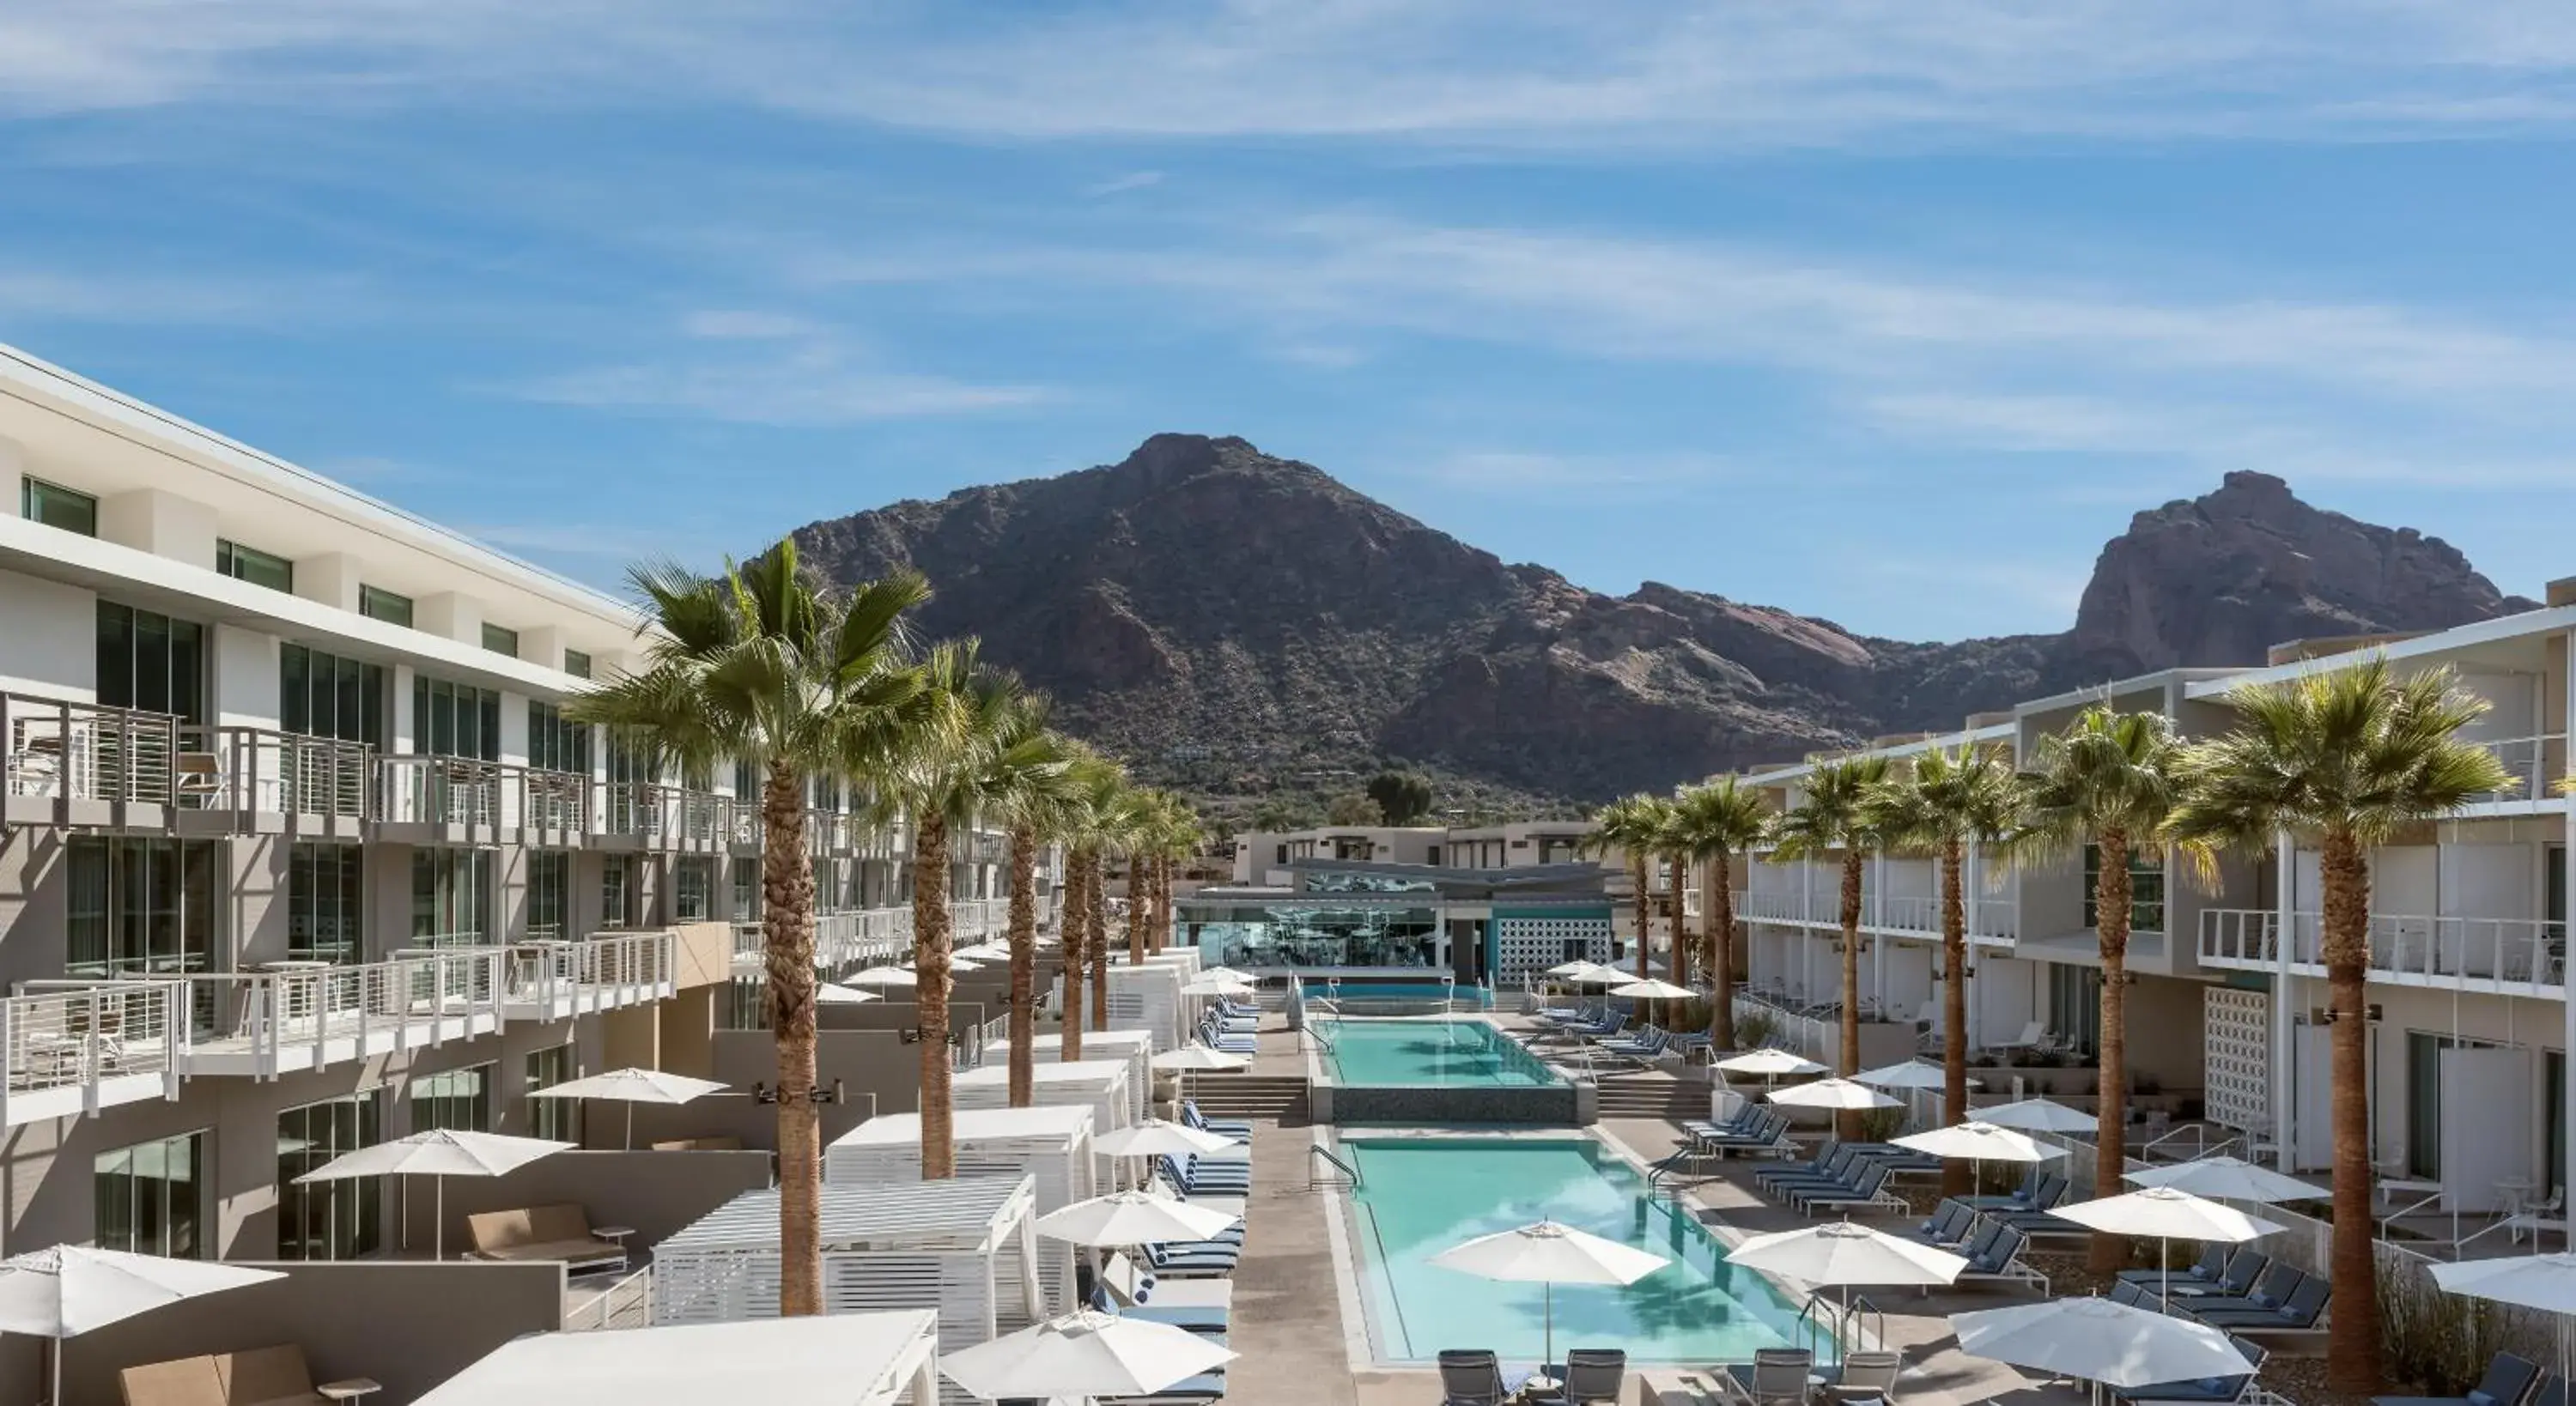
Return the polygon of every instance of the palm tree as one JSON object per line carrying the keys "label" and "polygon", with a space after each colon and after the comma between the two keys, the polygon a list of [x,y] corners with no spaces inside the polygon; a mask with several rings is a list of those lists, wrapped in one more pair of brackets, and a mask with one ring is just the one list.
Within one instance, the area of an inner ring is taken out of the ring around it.
{"label": "palm tree", "polygon": [[1114,764],[1075,743],[1074,757],[1068,769],[1067,792],[1060,805],[1048,814],[1048,832],[1064,852],[1064,884],[1060,899],[1058,925],[1064,996],[1061,1023],[1064,1062],[1074,1062],[1081,1058],[1091,887],[1095,877],[1091,867],[1092,823],[1097,798],[1106,783],[1100,773],[1114,770]]}
{"label": "palm tree", "polygon": [[1657,838],[1662,858],[1671,876],[1669,896],[1669,924],[1672,940],[1667,979],[1676,986],[1687,986],[1690,977],[1692,944],[1686,931],[1685,897],[1692,857],[1692,845],[1682,826],[1679,810],[1681,792],[1677,790],[1674,796],[1659,800]]}
{"label": "palm tree", "polygon": [[2334,1153],[2330,1269],[2335,1305],[2330,1324],[2328,1387],[2338,1393],[2367,1394],[2380,1388],[2380,1335],[2373,1239],[2365,981],[2368,956],[2369,851],[2414,825],[2454,812],[2480,795],[2508,791],[2517,783],[2492,753],[2459,740],[2458,733],[2487,710],[2486,701],[2455,689],[2448,669],[2394,678],[2384,655],[2345,668],[2311,671],[2277,684],[2243,686],[2227,696],[2240,718],[2232,732],[2185,748],[2180,768],[2183,795],[2166,828],[2170,838],[2257,852],[2271,848],[2284,832],[2313,837],[2320,850],[2323,961],[2328,980]]}
{"label": "palm tree", "polygon": [[1007,826],[1010,869],[1007,936],[1011,967],[1008,1070],[1010,1107],[1025,1107],[1033,1102],[1035,971],[1037,926],[1035,879],[1038,852],[1071,797],[1074,752],[1068,740],[1048,729],[1048,701],[1039,693],[1020,691],[999,720],[990,764],[989,791],[993,814]]}
{"label": "palm tree", "polygon": [[1632,888],[1638,948],[1635,958],[1636,974],[1640,981],[1650,979],[1649,956],[1651,929],[1650,867],[1661,840],[1666,802],[1656,796],[1641,793],[1616,800],[1602,807],[1595,817],[1595,829],[1583,840],[1583,852],[1598,856],[1616,850],[1625,856]]}
{"label": "palm tree", "polygon": [[[1868,755],[1816,763],[1801,788],[1799,802],[1776,822],[1777,852],[1781,858],[1805,860],[1840,855],[1840,925],[1841,931],[1840,1074],[1857,1073],[1860,1067],[1859,1009],[1857,1000],[1859,935],[1864,860],[1879,841],[1872,797],[1889,777],[1889,764],[1884,756]],[[1844,1135],[1857,1135],[1857,1116],[1841,1119]]]}
{"label": "palm tree", "polygon": [[1683,790],[1675,801],[1675,827],[1684,839],[1688,856],[1702,865],[1703,919],[1707,945],[1707,967],[1712,987],[1710,1035],[1712,1046],[1721,1056],[1735,1046],[1732,1009],[1734,915],[1731,866],[1733,856],[1749,852],[1769,838],[1773,814],[1760,792],[1730,776]]}
{"label": "palm tree", "polygon": [[[1964,898],[1964,852],[1969,843],[1999,847],[2019,830],[2023,787],[2010,765],[1992,750],[1965,745],[1954,751],[1935,747],[1913,757],[1906,772],[1872,786],[1867,803],[1871,822],[1888,846],[1932,852],[1939,870],[1944,977],[1944,1120],[1954,1124],[1968,1117],[1965,981],[1968,961]],[[1944,1165],[1944,1195],[1966,1190],[1968,1170],[1953,1162]]]}
{"label": "palm tree", "polygon": [[[1105,874],[1106,856],[1123,845],[1130,785],[1123,767],[1095,756],[1077,770],[1077,801],[1072,828],[1075,837],[1074,864],[1079,868],[1082,903],[1077,919],[1082,934],[1080,951],[1088,963],[1090,1029],[1107,1030],[1108,925]],[[1078,1022],[1084,1013],[1072,998],[1080,983],[1068,980],[1067,1022]],[[1075,960],[1068,950],[1068,964]]]}
{"label": "palm tree", "polygon": [[[2156,847],[2181,793],[2177,770],[2183,747],[2165,715],[2088,707],[2065,730],[2040,738],[2024,778],[2028,805],[2015,847],[2024,855],[2063,855],[2090,843],[2100,859],[2095,895],[2096,929],[2102,976],[2099,1011],[2099,1066],[2095,1196],[2108,1197],[2123,1193],[2128,1086],[2126,1070],[2126,956],[2133,915],[2131,857],[2134,847]],[[2115,1271],[2126,1251],[2125,1238],[2098,1234],[2091,1240],[2090,1269],[2099,1275]],[[2177,847],[2204,874],[2209,866],[2207,846]]]}
{"label": "palm tree", "polygon": [[576,699],[567,711],[579,721],[629,730],[685,765],[712,765],[718,758],[746,757],[762,769],[762,911],[766,1000],[777,1051],[782,1314],[821,1312],[819,1119],[815,1103],[816,1059],[814,883],[804,824],[804,781],[807,774],[839,771],[853,757],[876,763],[893,754],[919,721],[914,705],[924,696],[921,678],[906,662],[905,613],[929,598],[922,579],[905,573],[843,591],[819,589],[803,575],[792,539],[710,578],[665,561],[638,565],[629,578],[650,622],[643,672],[602,682]]}

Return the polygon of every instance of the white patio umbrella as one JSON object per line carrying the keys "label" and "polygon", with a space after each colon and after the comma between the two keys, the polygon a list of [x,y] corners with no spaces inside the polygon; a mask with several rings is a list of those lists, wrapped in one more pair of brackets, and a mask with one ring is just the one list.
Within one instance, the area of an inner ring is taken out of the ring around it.
{"label": "white patio umbrella", "polygon": [[1714,1067],[1720,1071],[1770,1077],[1800,1075],[1824,1072],[1825,1066],[1783,1050],[1764,1048],[1728,1056],[1715,1062]]}
{"label": "white patio umbrella", "polygon": [[815,993],[818,1004],[859,1004],[877,1001],[883,998],[872,993],[848,986],[832,983],[817,983]]}
{"label": "white patio umbrella", "polygon": [[2171,1239],[2239,1243],[2275,1233],[2284,1228],[2172,1187],[2155,1187],[2055,1208],[2052,1215],[2101,1231],[2136,1236],[2153,1236],[2159,1240],[2160,1299],[2169,1296],[2169,1243]]}
{"label": "white patio umbrella", "polygon": [[284,1277],[280,1272],[61,1244],[0,1260],[0,1331],[51,1338],[49,1402],[61,1406],[61,1340],[177,1301]]}
{"label": "white patio umbrella", "polygon": [[1776,1105],[1840,1110],[1867,1110],[1899,1106],[1899,1101],[1866,1086],[1841,1078],[1829,1078],[1770,1092],[1767,1100]]}
{"label": "white patio umbrella", "polygon": [[[1944,1071],[1938,1066],[1920,1061],[1907,1061],[1860,1072],[1850,1077],[1855,1082],[1883,1089],[1920,1090],[1938,1090],[1946,1087]],[[1967,1081],[1968,1088],[1980,1087],[1979,1081],[1972,1078]]]}
{"label": "white patio umbrella", "polygon": [[1727,1262],[1799,1280],[1816,1287],[1841,1287],[1845,1326],[1850,1314],[1850,1290],[1855,1287],[1903,1287],[1949,1285],[1969,1264],[1964,1257],[1936,1248],[1891,1236],[1845,1220],[1750,1237],[1726,1256]]}
{"label": "white patio umbrella", "polygon": [[1188,981],[1180,989],[1182,994],[1201,996],[1236,996],[1250,994],[1254,989],[1250,984],[1239,980],[1202,974]]}
{"label": "white patio umbrella", "polygon": [[2431,1273],[2437,1285],[2449,1292],[2538,1310],[2558,1316],[2558,1342],[2561,1379],[2571,1371],[2569,1315],[2576,1315],[2576,1252],[2551,1253],[2432,1264]]}
{"label": "white patio umbrella", "polygon": [[2066,1155],[2064,1149],[2040,1143],[2021,1132],[1975,1121],[1893,1138],[1892,1144],[1946,1159],[1964,1159],[1973,1162],[1972,1184],[1982,1184],[1982,1162],[1989,1160],[2034,1164]]}
{"label": "white patio umbrella", "polygon": [[2093,1132],[2098,1128],[2097,1116],[2042,1098],[2028,1098],[1976,1110],[1975,1120],[1996,1126],[2026,1131],[2064,1134]]}
{"label": "white patio umbrella", "polygon": [[1187,1097],[1187,1079],[1191,1073],[1209,1070],[1240,1070],[1250,1063],[1246,1057],[1223,1052],[1204,1045],[1194,1043],[1154,1055],[1148,1063],[1153,1071],[1174,1073],[1179,1076],[1178,1096],[1184,1101]]}
{"label": "white patio umbrella", "polygon": [[2270,1203],[2323,1198],[2329,1194],[2325,1189],[2233,1156],[2221,1156],[2147,1168],[2125,1174],[2125,1180],[2143,1187],[2172,1187],[2206,1198]]}
{"label": "white patio umbrella", "polygon": [[630,1067],[577,1079],[532,1092],[529,1097],[609,1100],[627,1104],[625,1146],[631,1147],[634,1104],[681,1105],[728,1088],[723,1082],[692,1078],[655,1070]]}
{"label": "white patio umbrella", "polygon": [[1951,1315],[1960,1350],[1995,1361],[2126,1388],[2163,1382],[2247,1375],[2254,1367],[2219,1329],[2096,1297],[2078,1297]]}
{"label": "white patio umbrella", "polygon": [[1201,1335],[1168,1325],[1085,1310],[940,1356],[940,1372],[970,1394],[988,1400],[1059,1396],[1116,1397],[1153,1395],[1232,1361],[1237,1355]]}
{"label": "white patio umbrella", "polygon": [[1670,1264],[1668,1259],[1550,1221],[1544,1221],[1471,1240],[1436,1255],[1429,1262],[1496,1281],[1542,1283],[1544,1300],[1544,1361],[1553,1362],[1552,1291],[1554,1283],[1626,1286]]}
{"label": "white patio umbrella", "polygon": [[443,1258],[443,1180],[450,1176],[490,1177],[504,1175],[530,1162],[573,1147],[567,1142],[454,1130],[432,1130],[353,1151],[295,1179],[296,1184],[385,1175],[428,1175],[436,1183],[434,1221],[434,1258]]}
{"label": "white patio umbrella", "polygon": [[1664,1001],[1696,999],[1699,993],[1695,990],[1658,979],[1648,979],[1640,981],[1634,981],[1612,988],[1609,994],[1616,998]]}
{"label": "white patio umbrella", "polygon": [[1122,1191],[1070,1204],[1038,1218],[1033,1224],[1039,1235],[1083,1246],[1127,1246],[1206,1240],[1238,1224],[1239,1217],[1188,1202],[1156,1197],[1140,1191]]}
{"label": "white patio umbrella", "polygon": [[1000,961],[1009,959],[1011,949],[1005,942],[985,941],[956,949],[951,955],[977,961]]}
{"label": "white patio umbrella", "polygon": [[912,986],[917,984],[917,974],[910,968],[879,965],[866,968],[843,979],[843,984],[858,986]]}
{"label": "white patio umbrella", "polygon": [[1231,1139],[1177,1122],[1156,1118],[1141,1121],[1128,1127],[1105,1133],[1093,1139],[1093,1150],[1100,1155],[1116,1157],[1191,1156],[1226,1151],[1236,1146]]}

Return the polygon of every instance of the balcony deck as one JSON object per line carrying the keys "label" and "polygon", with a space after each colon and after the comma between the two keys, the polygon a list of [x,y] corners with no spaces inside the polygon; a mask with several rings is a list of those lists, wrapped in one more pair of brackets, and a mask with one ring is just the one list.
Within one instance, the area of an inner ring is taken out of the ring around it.
{"label": "balcony deck", "polygon": [[183,1049],[188,1036],[183,989],[171,981],[34,983],[23,993],[0,1000],[0,1064],[7,1072],[0,1084],[0,1128],[83,1114],[122,1104],[177,1097],[183,1064],[174,1056],[173,1035]]}
{"label": "balcony deck", "polygon": [[[2489,918],[2460,915],[2408,915],[2373,912],[2370,917],[2367,980],[2448,990],[2563,1000],[2565,996],[2565,924],[2536,919]],[[2207,968],[2277,973],[2285,957],[2292,975],[2324,978],[2321,913],[2310,911],[2289,914],[2289,940],[2284,944],[2280,916],[2269,909],[2209,909],[2202,912],[2198,961]]]}

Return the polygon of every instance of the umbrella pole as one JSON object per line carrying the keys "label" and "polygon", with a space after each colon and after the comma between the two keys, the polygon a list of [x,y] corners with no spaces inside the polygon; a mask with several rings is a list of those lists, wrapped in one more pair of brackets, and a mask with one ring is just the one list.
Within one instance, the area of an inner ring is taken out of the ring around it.
{"label": "umbrella pole", "polygon": [[626,1106],[626,1115],[624,1141],[624,1150],[631,1151],[632,1147],[632,1131],[634,1104],[630,1100]]}
{"label": "umbrella pole", "polygon": [[443,1260],[443,1176],[433,1177],[434,1189],[433,1260]]}
{"label": "umbrella pole", "polygon": [[51,1339],[49,1406],[63,1406],[62,1383],[62,1360],[65,1340],[59,1337]]}
{"label": "umbrella pole", "polygon": [[1542,1374],[1546,1371],[1553,1358],[1552,1335],[1552,1281],[1543,1282],[1543,1322],[1544,1326]]}

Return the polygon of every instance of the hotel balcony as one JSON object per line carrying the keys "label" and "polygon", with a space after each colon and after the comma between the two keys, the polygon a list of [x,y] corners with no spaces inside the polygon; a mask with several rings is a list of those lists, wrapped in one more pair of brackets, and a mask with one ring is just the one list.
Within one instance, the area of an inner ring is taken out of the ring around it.
{"label": "hotel balcony", "polygon": [[18,994],[0,1000],[0,1112],[0,1128],[94,1112],[116,1105],[178,1096],[189,1033],[186,986],[173,980],[25,983]]}
{"label": "hotel balcony", "polygon": [[2537,736],[2506,739],[2463,739],[2493,754],[2518,784],[2510,790],[2481,796],[2471,804],[2515,809],[2554,808],[2563,802],[2552,788],[2564,776],[2567,758],[2565,734],[2552,733]]}
{"label": "hotel balcony", "polygon": [[195,1025],[183,1058],[190,1075],[243,1075],[263,1079],[495,1033],[504,1024],[512,951],[498,946],[416,951],[381,962],[347,966],[277,963],[268,971],[184,977]]}
{"label": "hotel balcony", "polygon": [[[2368,981],[2561,1000],[2564,996],[2565,924],[2545,920],[2373,913],[2369,920]],[[2286,955],[2279,916],[2267,909],[2208,909],[2201,913],[2199,960],[2204,967],[2276,973],[2285,955],[2292,975],[2323,978],[2321,913],[2290,913]]]}
{"label": "hotel balcony", "polygon": [[[1864,893],[1860,927],[1863,934],[1908,939],[1937,941],[1941,934],[1940,899],[1934,895],[1876,895]],[[1837,889],[1808,898],[1794,892],[1757,892],[1737,896],[1736,913],[1739,920],[1792,925],[1825,931],[1839,931],[1839,895]],[[2019,937],[2017,904],[2007,899],[1982,898],[1966,907],[1971,945],[2009,948]]]}
{"label": "hotel balcony", "polygon": [[[875,964],[910,965],[914,928],[912,907],[908,904],[817,915],[816,965],[827,973]],[[951,904],[951,940],[954,947],[1005,936],[1008,929],[1008,898],[957,901]],[[733,960],[737,967],[758,967],[762,961],[763,931],[761,924],[752,922],[734,925]],[[1038,901],[1040,924],[1045,923],[1052,903],[1042,894]]]}
{"label": "hotel balcony", "polygon": [[5,788],[0,788],[0,824],[102,827],[165,832],[198,783],[202,758],[181,759],[188,750],[180,720],[171,715],[14,694],[0,694],[0,742],[5,742]]}
{"label": "hotel balcony", "polygon": [[677,990],[678,937],[668,930],[602,934],[580,941],[533,941],[510,948],[507,980],[503,995],[504,1012],[510,1020],[554,1021],[591,1013],[646,1004],[673,996]]}

